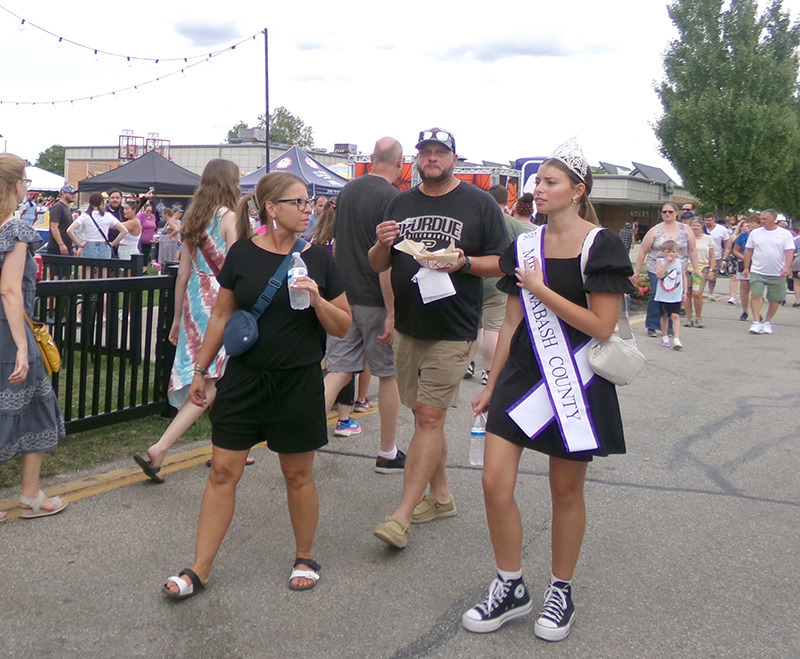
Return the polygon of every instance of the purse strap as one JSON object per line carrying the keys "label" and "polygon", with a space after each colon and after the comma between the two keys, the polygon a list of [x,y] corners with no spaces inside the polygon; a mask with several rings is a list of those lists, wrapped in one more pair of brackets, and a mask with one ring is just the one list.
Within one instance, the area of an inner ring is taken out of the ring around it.
{"label": "purse strap", "polygon": [[[580,265],[580,269],[582,280],[584,284],[586,280],[585,269],[588,263],[589,253],[599,232],[603,230],[602,227],[596,227],[589,232],[584,241],[581,254]],[[633,335],[631,329],[624,294],[620,304],[618,319],[618,328],[620,338],[627,340],[632,339]],[[587,307],[590,307],[589,295],[586,294]]]}
{"label": "purse strap", "polygon": [[35,336],[36,336],[35,329],[31,320],[27,313],[28,312],[23,311],[24,319],[25,317],[26,322],[34,335]]}
{"label": "purse strap", "polygon": [[259,297],[256,303],[250,312],[257,320],[262,315],[271,303],[274,296],[277,291],[286,277],[292,258],[293,252],[302,252],[307,244],[306,241],[298,237],[296,243],[286,256],[276,271],[270,279],[268,285]]}
{"label": "purse strap", "polygon": [[92,221],[97,229],[103,237],[106,243],[110,247],[113,249],[113,246],[108,239],[107,235],[104,233],[93,216],[93,215],[89,214],[89,216]]}

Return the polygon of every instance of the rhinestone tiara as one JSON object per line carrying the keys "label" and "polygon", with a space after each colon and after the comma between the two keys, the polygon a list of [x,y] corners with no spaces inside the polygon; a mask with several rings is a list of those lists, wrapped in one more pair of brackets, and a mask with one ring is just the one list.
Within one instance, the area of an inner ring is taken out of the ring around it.
{"label": "rhinestone tiara", "polygon": [[583,154],[581,146],[575,137],[571,137],[556,148],[550,157],[559,160],[583,182],[585,181],[588,170],[588,162]]}

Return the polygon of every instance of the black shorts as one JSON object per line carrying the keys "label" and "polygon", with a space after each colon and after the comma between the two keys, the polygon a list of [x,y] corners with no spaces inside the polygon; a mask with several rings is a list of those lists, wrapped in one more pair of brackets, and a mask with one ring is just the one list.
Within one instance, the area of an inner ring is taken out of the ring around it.
{"label": "black shorts", "polygon": [[672,314],[679,314],[681,307],[681,303],[671,303],[659,302],[659,311],[661,317],[668,317]]}
{"label": "black shorts", "polygon": [[217,382],[217,394],[209,413],[212,426],[212,445],[229,450],[247,450],[265,440],[269,449],[277,453],[301,453],[316,450],[328,443],[322,372],[319,363],[290,370],[255,371],[242,366],[239,359],[229,359],[224,376]]}

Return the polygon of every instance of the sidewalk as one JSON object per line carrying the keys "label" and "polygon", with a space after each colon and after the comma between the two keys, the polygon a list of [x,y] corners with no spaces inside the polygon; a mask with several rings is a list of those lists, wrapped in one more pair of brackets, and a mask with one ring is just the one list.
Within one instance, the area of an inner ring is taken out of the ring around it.
{"label": "sidewalk", "polygon": [[[460,629],[460,614],[484,597],[494,569],[483,506],[479,471],[468,467],[469,400],[480,391],[478,377],[463,382],[459,406],[448,413],[449,479],[459,509],[456,517],[413,526],[407,550],[393,550],[371,536],[375,525],[396,508],[403,478],[373,473],[379,426],[378,414],[363,416],[361,435],[331,439],[315,461],[322,512],[315,548],[323,577],[313,592],[295,593],[286,588],[294,554],[282,479],[276,458],[265,447],[254,448],[255,466],[245,469],[233,524],[218,556],[207,592],[183,603],[166,599],[159,590],[166,577],[191,564],[200,497],[208,475],[204,455],[174,456],[185,468],[167,472],[167,483],[159,486],[134,477],[131,483],[74,500],[63,515],[37,521],[12,520],[0,526],[4,623],[0,655],[17,658],[140,657],[148,656],[365,658],[554,656],[603,658],[800,657],[800,594],[795,583],[800,506],[797,434],[797,348],[800,337],[800,309],[780,308],[772,336],[750,336],[737,308],[726,305],[727,279],[717,287],[722,300],[705,305],[706,329],[682,328],[683,351],[664,349],[635,322],[634,333],[649,365],[634,385],[619,389],[629,453],[593,462],[587,480],[588,529],[574,587],[578,619],[569,640],[554,646],[533,638],[531,616],[511,623],[495,634],[474,635]],[[549,573],[550,516],[546,458],[529,450],[523,457],[516,491],[525,529],[523,568],[538,607]],[[398,444],[405,450],[413,428],[410,412],[402,410]],[[136,468],[126,461],[110,469]]]}

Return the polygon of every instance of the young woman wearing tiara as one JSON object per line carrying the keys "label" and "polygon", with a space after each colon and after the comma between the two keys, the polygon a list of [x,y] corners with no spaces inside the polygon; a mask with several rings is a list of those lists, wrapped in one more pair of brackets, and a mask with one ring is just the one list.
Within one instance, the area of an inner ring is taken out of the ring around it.
{"label": "young woman wearing tiara", "polygon": [[[469,632],[493,632],[510,620],[534,609],[522,576],[522,519],[513,493],[523,448],[533,449],[549,456],[549,477],[552,507],[551,574],[543,608],[534,626],[535,635],[547,641],[560,641],[568,636],[576,615],[572,601],[572,581],[584,535],[586,518],[583,489],[587,467],[593,457],[626,452],[615,385],[590,372],[584,347],[591,338],[606,342],[615,329],[623,294],[632,291],[630,261],[618,234],[607,230],[591,233],[599,227],[589,198],[593,177],[577,143],[572,139],[560,147],[538,170],[534,195],[537,211],[548,214],[547,224],[517,238],[499,262],[506,276],[496,285],[510,296],[487,386],[472,402],[475,414],[489,409],[484,461],[483,484],[488,525],[497,567],[497,577],[490,585],[488,597],[463,615],[462,624]],[[583,245],[590,233],[590,248],[584,274],[581,270]]]}

